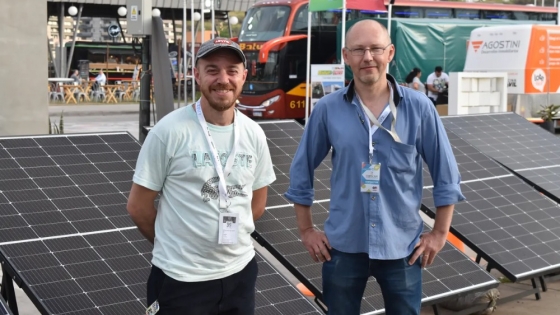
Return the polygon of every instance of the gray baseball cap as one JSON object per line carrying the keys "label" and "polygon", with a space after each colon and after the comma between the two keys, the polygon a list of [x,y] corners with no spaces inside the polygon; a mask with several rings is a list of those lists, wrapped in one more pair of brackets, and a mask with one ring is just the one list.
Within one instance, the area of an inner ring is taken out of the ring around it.
{"label": "gray baseball cap", "polygon": [[246,67],[246,58],[243,52],[237,43],[227,38],[219,38],[219,37],[207,41],[201,44],[196,55],[195,60],[195,65],[199,59],[204,57],[220,49],[229,49],[237,53]]}

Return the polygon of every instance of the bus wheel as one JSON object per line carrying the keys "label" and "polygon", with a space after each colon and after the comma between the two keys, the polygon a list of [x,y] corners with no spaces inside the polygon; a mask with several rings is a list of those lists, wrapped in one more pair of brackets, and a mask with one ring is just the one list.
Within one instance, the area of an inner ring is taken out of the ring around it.
{"label": "bus wheel", "polygon": [[297,119],[295,120],[303,126],[305,126],[305,119]]}

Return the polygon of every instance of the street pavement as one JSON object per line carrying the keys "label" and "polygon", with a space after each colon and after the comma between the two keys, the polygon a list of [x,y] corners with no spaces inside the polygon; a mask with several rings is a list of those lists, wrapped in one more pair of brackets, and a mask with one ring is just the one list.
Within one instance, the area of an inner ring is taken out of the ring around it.
{"label": "street pavement", "polygon": [[[137,138],[139,134],[138,104],[98,105],[54,105],[49,107],[49,113],[53,123],[58,122],[60,113],[64,111],[64,125],[65,133],[93,133],[119,131],[127,131]],[[560,314],[558,309],[560,297],[560,281],[548,283],[548,291],[541,293],[541,300],[537,301],[534,295],[530,295],[515,301],[509,302],[499,306],[493,314],[500,315],[549,315]],[[15,288],[21,315],[38,315],[39,313],[32,303],[21,289]],[[499,286],[501,296],[505,297],[531,288],[530,280],[514,284],[505,282]],[[297,280],[277,261],[264,249],[255,243],[256,249],[273,263],[292,283],[297,284]],[[434,314],[432,307],[423,307],[421,315]],[[452,312],[440,309],[439,315],[453,314]],[[497,271],[491,271],[496,278],[503,277]],[[474,253],[467,248],[467,255],[474,257]],[[432,224],[433,220],[423,217],[428,224]]]}

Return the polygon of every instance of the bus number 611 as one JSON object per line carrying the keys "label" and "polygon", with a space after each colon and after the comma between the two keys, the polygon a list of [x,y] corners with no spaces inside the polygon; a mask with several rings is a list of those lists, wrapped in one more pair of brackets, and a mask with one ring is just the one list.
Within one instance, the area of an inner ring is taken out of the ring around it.
{"label": "bus number 611", "polygon": [[305,100],[300,100],[296,101],[291,101],[290,104],[290,108],[293,109],[298,109],[305,108]]}

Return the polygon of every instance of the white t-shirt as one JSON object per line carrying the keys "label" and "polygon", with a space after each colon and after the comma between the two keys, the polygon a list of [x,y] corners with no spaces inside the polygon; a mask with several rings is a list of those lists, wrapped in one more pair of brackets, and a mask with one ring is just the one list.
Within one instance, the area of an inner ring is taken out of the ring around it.
{"label": "white t-shirt", "polygon": [[[253,258],[255,254],[250,234],[254,231],[254,226],[251,205],[253,191],[269,185],[276,179],[265,134],[261,127],[242,113],[238,112],[236,118],[239,129],[239,145],[232,171],[226,182],[231,203],[228,210],[239,214],[239,225],[238,243],[234,245],[218,245],[219,208],[218,187],[218,176],[214,167],[210,149],[193,107],[189,105],[174,111],[162,118],[149,133],[140,151],[133,182],[152,190],[162,192],[158,208],[155,226],[155,240],[152,263],[164,271],[166,275],[178,281],[189,282],[205,281],[223,278],[241,271]],[[224,166],[233,145],[233,125],[219,126],[208,124],[213,139]]]}
{"label": "white t-shirt", "polygon": [[[447,74],[443,72],[441,74],[438,78],[435,73],[435,72],[429,75],[427,79],[427,84],[429,85],[433,85],[433,87],[440,90],[445,88],[445,83],[449,83],[449,78]],[[428,88],[428,97],[429,97],[433,99],[437,99],[438,93],[431,92]]]}
{"label": "white t-shirt", "polygon": [[100,82],[98,83],[104,85],[106,82],[106,78],[105,74],[98,74],[96,78],[95,77],[95,81]]}

